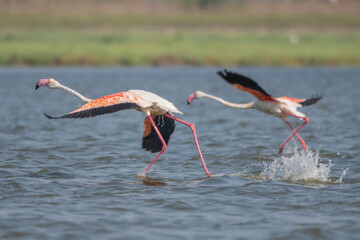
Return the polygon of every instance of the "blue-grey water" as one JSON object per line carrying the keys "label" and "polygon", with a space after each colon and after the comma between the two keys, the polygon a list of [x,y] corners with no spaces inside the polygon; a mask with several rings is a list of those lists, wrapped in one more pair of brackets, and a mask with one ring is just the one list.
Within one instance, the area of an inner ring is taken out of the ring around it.
{"label": "blue-grey water", "polygon": [[[250,95],[233,88],[215,74],[218,68],[0,68],[0,239],[360,239],[360,96],[360,68],[234,68],[230,69],[252,77],[269,93],[275,96],[305,98],[317,93],[324,97],[318,104],[300,109],[311,121],[300,131],[300,135],[306,142],[310,151],[305,155],[298,141],[292,139],[286,147],[284,156],[277,155],[279,145],[290,135],[290,128],[281,120],[254,110],[231,109],[208,99],[195,100],[190,106],[185,105],[187,96],[198,89],[234,102],[251,102],[254,98]],[[53,78],[91,98],[131,89],[142,89],[153,92],[173,102],[185,114],[176,116],[195,124],[201,148],[209,170],[215,176],[206,178],[189,128],[178,123],[167,149],[145,177],[142,173],[156,155],[141,149],[144,115],[138,111],[128,110],[89,119],[65,119],[51,120],[44,117],[43,112],[56,116],[70,112],[83,104],[80,100],[62,91],[42,87],[35,91],[34,87],[39,78]],[[300,126],[302,120],[290,118],[291,123]]]}

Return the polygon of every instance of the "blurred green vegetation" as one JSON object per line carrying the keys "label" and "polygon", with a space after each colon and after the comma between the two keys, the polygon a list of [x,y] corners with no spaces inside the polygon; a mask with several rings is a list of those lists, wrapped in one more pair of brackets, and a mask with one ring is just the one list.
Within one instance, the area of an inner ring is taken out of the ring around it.
{"label": "blurred green vegetation", "polygon": [[312,13],[304,15],[289,15],[267,14],[263,16],[247,14],[246,15],[226,14],[210,12],[202,13],[194,13],[166,15],[152,15],[147,13],[136,15],[130,15],[126,14],[120,15],[105,15],[101,13],[93,13],[90,15],[76,15],[64,16],[57,14],[48,15],[41,14],[11,13],[0,10],[1,17],[0,28],[19,27],[23,28],[46,29],[56,29],[72,28],[70,29],[113,27],[111,28],[128,27],[165,27],[169,26],[176,27],[211,27],[215,26],[224,27],[244,27],[248,28],[257,27],[278,27],[309,26],[312,28],[317,27],[345,27],[347,28],[360,26],[360,10],[358,15],[342,13],[341,14],[329,15],[318,13]]}
{"label": "blurred green vegetation", "polygon": [[[133,7],[133,1],[105,1],[108,5],[88,0],[68,1],[25,0],[21,1],[0,1],[0,65],[158,65],[239,65],[292,66],[307,65],[360,66],[360,23],[360,10],[352,10],[357,4],[338,10],[331,6],[325,5],[326,11],[318,13],[309,3],[298,11],[289,6],[287,10],[277,11],[277,5],[271,5],[266,1],[261,1],[274,9],[263,12],[262,5],[258,3],[247,8],[243,6],[247,1],[224,1],[234,4],[229,6],[217,0],[175,1],[175,6],[166,6],[165,11],[152,12],[139,6]],[[142,1],[142,3],[161,4],[165,1]],[[121,9],[125,6],[131,10]]]}
{"label": "blurred green vegetation", "polygon": [[243,32],[231,32],[224,34],[224,32],[194,31],[169,32],[156,30],[148,31],[134,31],[128,30],[115,33],[111,31],[76,31],[58,30],[50,32],[37,29],[37,31],[26,31],[0,32],[0,65],[7,65],[153,65],[280,65],[285,66],[308,65],[360,65],[360,34],[327,34],[314,32],[301,34],[290,34],[278,32],[263,33],[247,31]]}

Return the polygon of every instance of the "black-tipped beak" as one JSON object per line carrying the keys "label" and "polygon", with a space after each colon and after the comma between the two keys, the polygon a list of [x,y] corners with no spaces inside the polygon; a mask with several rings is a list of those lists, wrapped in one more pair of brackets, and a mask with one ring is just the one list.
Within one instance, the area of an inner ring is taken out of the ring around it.
{"label": "black-tipped beak", "polygon": [[35,87],[35,89],[37,89],[42,86],[48,86],[49,82],[49,79],[40,79],[37,83]]}
{"label": "black-tipped beak", "polygon": [[188,105],[193,101],[191,100],[195,99],[195,93],[191,94],[190,94],[187,99],[187,105]]}

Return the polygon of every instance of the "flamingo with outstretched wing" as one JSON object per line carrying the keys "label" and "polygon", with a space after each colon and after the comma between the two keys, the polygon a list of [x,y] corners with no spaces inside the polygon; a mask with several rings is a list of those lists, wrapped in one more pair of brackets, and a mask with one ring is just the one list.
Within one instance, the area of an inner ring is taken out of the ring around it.
{"label": "flamingo with outstretched wing", "polygon": [[[220,71],[216,73],[229,83],[235,88],[251,94],[258,99],[252,102],[243,104],[233,103],[227,101],[218,97],[205,93],[201,91],[197,91],[188,97],[187,102],[189,105],[194,99],[205,98],[209,98],[219,102],[229,107],[244,109],[256,109],[265,113],[278,117],[286,122],[293,132],[292,135],[281,144],[279,150],[279,154],[281,154],[285,146],[294,135],[298,138],[307,153],[307,148],[305,142],[297,133],[309,122],[309,118],[297,110],[298,107],[302,107],[312,105],[318,102],[323,96],[317,96],[307,99],[299,99],[287,97],[284,96],[276,98],[272,96],[265,91],[253,80],[240,74],[231,72],[224,70],[224,72]],[[296,117],[304,120],[304,122],[296,131],[286,119],[290,116]]]}
{"label": "flamingo with outstretched wing", "polygon": [[35,90],[42,86],[46,86],[52,89],[61,89],[77,97],[87,103],[78,109],[59,117],[52,117],[47,114],[45,114],[49,119],[68,118],[84,118],[116,112],[121,110],[132,109],[142,112],[146,115],[144,123],[145,130],[143,136],[143,142],[142,147],[152,152],[159,152],[158,154],[144,172],[146,174],[167,147],[168,142],[171,135],[175,129],[175,120],[190,127],[193,134],[199,155],[207,176],[211,176],[204,161],[197,138],[194,125],[173,116],[173,113],[183,114],[171,102],[153,93],[142,90],[130,90],[125,92],[121,92],[101,97],[93,100],[85,97],[74,90],[61,84],[54,79],[50,78],[48,79],[40,79],[36,85]]}

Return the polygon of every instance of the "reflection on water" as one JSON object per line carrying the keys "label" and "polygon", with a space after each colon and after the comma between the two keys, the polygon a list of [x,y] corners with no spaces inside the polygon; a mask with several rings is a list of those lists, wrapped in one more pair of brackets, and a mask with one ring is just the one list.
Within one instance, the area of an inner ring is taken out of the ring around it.
{"label": "reflection on water", "polygon": [[166,183],[158,181],[148,180],[142,180],[142,183],[148,186],[165,186],[166,184]]}

